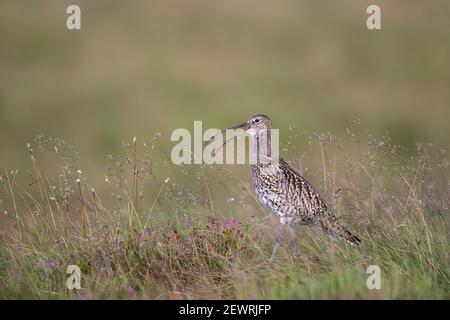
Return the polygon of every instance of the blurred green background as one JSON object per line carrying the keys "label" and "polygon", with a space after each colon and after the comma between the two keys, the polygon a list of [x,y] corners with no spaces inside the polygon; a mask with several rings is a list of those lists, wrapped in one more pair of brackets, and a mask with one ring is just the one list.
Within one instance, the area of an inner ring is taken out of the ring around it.
{"label": "blurred green background", "polygon": [[[34,1],[1,0],[0,9],[0,167],[10,169],[21,168],[28,161],[25,144],[39,134],[63,138],[79,150],[81,164],[102,177],[106,154],[119,152],[122,140],[129,141],[133,136],[148,141],[159,131],[163,134],[161,140],[170,151],[170,132],[176,128],[192,128],[193,120],[204,120],[204,128],[229,126],[241,122],[256,113],[267,113],[281,131],[281,141],[286,138],[288,126],[292,123],[309,132],[329,132],[340,136],[353,121],[359,121],[361,129],[378,134],[390,132],[395,143],[403,144],[414,150],[414,141],[430,141],[448,147],[450,107],[450,1],[360,1],[279,1],[236,0],[218,1]],[[366,9],[369,4],[379,4],[382,10],[382,31],[369,31],[366,27]],[[81,31],[66,30],[66,7],[71,4],[81,5]]]}

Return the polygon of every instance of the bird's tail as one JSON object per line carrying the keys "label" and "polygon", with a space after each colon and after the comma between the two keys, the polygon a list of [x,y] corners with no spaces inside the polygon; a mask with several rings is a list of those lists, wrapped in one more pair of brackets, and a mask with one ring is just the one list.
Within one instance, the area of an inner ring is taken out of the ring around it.
{"label": "bird's tail", "polygon": [[345,234],[340,237],[344,238],[347,243],[354,245],[358,245],[362,242],[361,241],[358,237],[354,235],[349,231],[343,227],[344,233]]}
{"label": "bird's tail", "polygon": [[336,220],[331,225],[329,224],[321,223],[321,226],[324,231],[330,236],[334,238],[339,238],[344,240],[348,243],[352,245],[358,245],[362,242],[361,241],[358,237],[354,235],[348,230],[344,227]]}

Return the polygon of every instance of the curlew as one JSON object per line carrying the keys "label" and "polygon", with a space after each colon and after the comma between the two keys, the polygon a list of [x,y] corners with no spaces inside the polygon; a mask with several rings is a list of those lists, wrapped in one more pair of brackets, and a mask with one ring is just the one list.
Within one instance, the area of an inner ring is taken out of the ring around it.
{"label": "curlew", "polygon": [[304,177],[281,158],[272,155],[271,148],[270,130],[272,129],[271,119],[265,115],[255,115],[245,122],[229,129],[241,129],[250,136],[252,147],[253,156],[256,161],[252,161],[251,167],[254,190],[260,202],[269,209],[270,213],[279,217],[280,223],[272,253],[273,259],[280,244],[282,234],[286,226],[289,230],[291,235],[291,243],[293,254],[296,254],[296,239],[294,225],[305,225],[320,228],[333,238],[340,238],[351,244],[359,244],[361,241],[343,226],[336,217],[333,211],[329,210],[315,188]]}

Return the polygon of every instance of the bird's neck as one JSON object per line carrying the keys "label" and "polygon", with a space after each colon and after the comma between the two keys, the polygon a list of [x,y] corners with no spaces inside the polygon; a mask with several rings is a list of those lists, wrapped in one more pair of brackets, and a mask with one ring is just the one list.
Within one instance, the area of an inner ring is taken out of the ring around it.
{"label": "bird's neck", "polygon": [[271,132],[268,128],[263,130],[259,130],[252,138],[252,142],[250,154],[250,161],[252,165],[258,165],[271,164],[273,156],[271,140]]}

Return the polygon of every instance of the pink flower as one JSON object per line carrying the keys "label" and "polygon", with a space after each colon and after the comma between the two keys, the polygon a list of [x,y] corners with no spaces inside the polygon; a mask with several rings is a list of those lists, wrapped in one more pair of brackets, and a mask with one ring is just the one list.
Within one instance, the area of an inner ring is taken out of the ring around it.
{"label": "pink flower", "polygon": [[221,225],[215,218],[209,217],[210,224],[214,229],[219,230],[221,229]]}
{"label": "pink flower", "polygon": [[238,224],[237,220],[233,218],[233,219],[229,221],[225,221],[224,226],[226,228],[231,228],[237,225]]}
{"label": "pink flower", "polygon": [[188,235],[187,240],[189,241],[193,241],[194,239],[195,238],[191,235]]}
{"label": "pink flower", "polygon": [[54,269],[56,268],[58,263],[57,262],[55,259],[50,259],[49,262],[50,267]]}
{"label": "pink flower", "polygon": [[102,231],[100,234],[100,238],[103,240],[105,240],[108,236],[109,235],[108,231]]}
{"label": "pink flower", "polygon": [[134,293],[134,289],[130,286],[128,286],[128,292],[129,294],[133,294]]}

